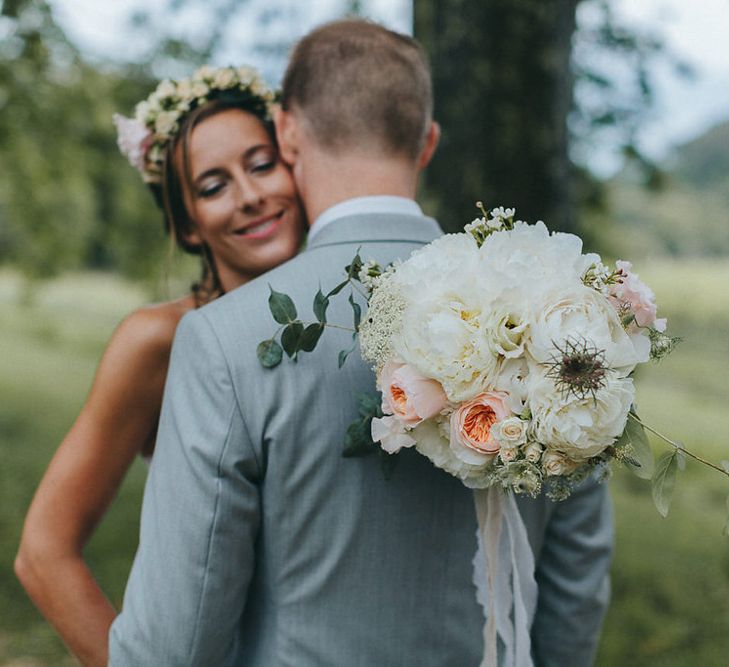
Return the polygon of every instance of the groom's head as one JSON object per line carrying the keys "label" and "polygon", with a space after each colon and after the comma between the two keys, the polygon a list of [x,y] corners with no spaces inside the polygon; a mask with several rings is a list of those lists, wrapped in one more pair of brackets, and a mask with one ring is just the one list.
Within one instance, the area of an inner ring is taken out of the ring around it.
{"label": "groom's head", "polygon": [[302,152],[315,153],[321,160],[335,161],[350,157],[399,163],[416,172],[428,162],[437,144],[439,128],[432,121],[432,84],[427,58],[416,40],[365,20],[348,19],[325,24],[305,36],[295,47],[284,77],[280,112],[277,118],[277,129],[284,159],[293,165],[296,176]]}
{"label": "groom's head", "polygon": [[351,19],[326,24],[307,35],[295,47],[283,81],[282,108],[287,111],[296,110],[305,120],[312,135],[322,147],[334,153],[360,148],[417,159],[424,146],[432,115],[432,85],[427,59],[422,49],[413,39],[367,21]]}

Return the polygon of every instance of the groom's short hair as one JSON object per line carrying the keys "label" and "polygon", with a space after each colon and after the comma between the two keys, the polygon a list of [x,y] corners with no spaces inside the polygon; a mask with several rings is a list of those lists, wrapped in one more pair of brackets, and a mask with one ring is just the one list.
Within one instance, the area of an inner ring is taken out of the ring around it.
{"label": "groom's short hair", "polygon": [[300,40],[293,51],[284,77],[281,103],[284,110],[297,109],[303,116],[317,144],[332,152],[371,147],[388,155],[404,155],[413,160],[417,158],[423,147],[432,116],[432,83],[427,57],[416,40],[369,21],[358,19],[345,19],[326,24],[316,29]]}

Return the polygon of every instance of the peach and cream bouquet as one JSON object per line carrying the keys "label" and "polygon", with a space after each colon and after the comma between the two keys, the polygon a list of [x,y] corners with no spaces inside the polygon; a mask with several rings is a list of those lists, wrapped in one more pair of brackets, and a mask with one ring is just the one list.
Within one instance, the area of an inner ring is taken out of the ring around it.
{"label": "peach and cream bouquet", "polygon": [[636,393],[631,375],[637,365],[668,353],[676,341],[665,333],[666,320],[657,318],[654,294],[624,261],[608,268],[597,254],[582,252],[582,241],[575,235],[549,232],[545,224],[514,221],[514,209],[496,208],[473,221],[463,233],[447,235],[414,252],[407,261],[385,270],[371,262],[363,264],[361,279],[371,291],[367,312],[358,333],[363,357],[373,365],[382,395],[382,416],[371,419],[372,438],[389,454],[410,446],[471,488],[498,487],[535,496],[543,489],[556,500],[568,496],[573,485],[615,457],[640,465],[633,438],[623,437]]}

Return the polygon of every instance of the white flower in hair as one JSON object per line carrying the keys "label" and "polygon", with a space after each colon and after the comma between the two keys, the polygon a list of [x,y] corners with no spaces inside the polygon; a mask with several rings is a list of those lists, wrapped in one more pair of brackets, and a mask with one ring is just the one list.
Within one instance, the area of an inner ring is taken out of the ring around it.
{"label": "white flower in hair", "polygon": [[114,120],[118,129],[120,150],[140,172],[146,183],[160,183],[165,151],[169,142],[180,127],[185,115],[196,107],[205,103],[219,91],[234,90],[249,94],[250,112],[264,120],[270,119],[270,107],[275,98],[274,94],[253,69],[246,67],[214,68],[206,65],[195,71],[192,77],[176,81],[164,79],[147,98],[136,105],[133,119],[125,119],[120,116]]}

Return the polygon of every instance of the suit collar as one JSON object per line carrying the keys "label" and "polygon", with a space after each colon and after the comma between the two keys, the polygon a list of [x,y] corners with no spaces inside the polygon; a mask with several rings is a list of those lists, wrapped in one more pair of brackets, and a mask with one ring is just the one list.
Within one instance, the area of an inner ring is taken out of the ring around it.
{"label": "suit collar", "polygon": [[428,243],[443,233],[435,220],[426,216],[399,214],[373,214],[352,215],[341,218],[321,229],[311,242],[307,244],[306,251],[320,247],[345,243],[363,243],[375,241],[405,241],[417,243]]}

